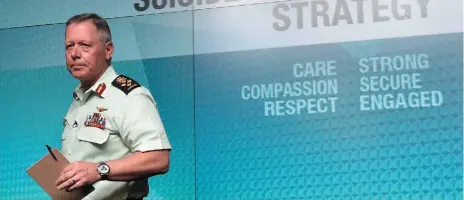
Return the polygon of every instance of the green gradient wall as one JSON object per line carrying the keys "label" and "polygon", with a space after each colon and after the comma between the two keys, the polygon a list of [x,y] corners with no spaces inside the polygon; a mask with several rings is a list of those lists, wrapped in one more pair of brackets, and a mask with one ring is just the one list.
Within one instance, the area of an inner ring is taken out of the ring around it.
{"label": "green gradient wall", "polygon": [[[64,64],[64,21],[72,15],[81,12],[96,12],[109,19],[115,45],[114,64],[117,71],[131,77],[150,89],[156,100],[172,146],[171,168],[168,174],[150,178],[150,199],[254,200],[261,199],[463,199],[463,62],[462,1],[418,1],[366,0],[362,10],[352,1],[195,1],[190,5],[178,3],[157,9],[151,5],[139,12],[134,5],[142,6],[144,1],[91,1],[60,3],[51,1],[1,2],[0,10],[4,15],[0,21],[0,139],[2,143],[0,154],[0,199],[48,199],[46,193],[25,173],[26,169],[47,152],[44,143],[59,147],[63,118],[72,100],[72,91],[77,83],[66,70]],[[390,77],[407,77],[399,89],[386,88],[374,80],[386,80]],[[427,68],[405,69],[400,66],[418,67],[423,60],[403,61],[418,55],[426,56]],[[310,90],[324,91],[324,85],[314,86],[329,82],[334,83],[331,93],[313,94]],[[315,16],[314,6],[327,6],[327,18]],[[362,64],[364,59],[371,59],[366,73]],[[379,97],[373,103],[364,97]],[[303,68],[308,76],[298,76]],[[320,76],[312,76],[317,70]],[[409,18],[399,19],[408,14]]]}

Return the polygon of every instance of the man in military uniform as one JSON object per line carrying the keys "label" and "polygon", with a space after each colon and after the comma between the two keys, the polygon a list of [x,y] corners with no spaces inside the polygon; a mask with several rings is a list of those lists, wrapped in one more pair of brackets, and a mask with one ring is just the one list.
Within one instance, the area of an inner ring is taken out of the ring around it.
{"label": "man in military uniform", "polygon": [[80,81],[73,94],[73,101],[64,119],[64,130],[61,138],[62,144],[62,152],[71,163],[64,169],[56,182],[58,189],[63,190],[72,190],[90,185],[94,186],[95,190],[84,199],[98,200],[103,199],[141,199],[148,194],[148,178],[155,175],[167,173],[169,166],[169,154],[171,147],[157,109],[156,103],[149,91],[134,80],[124,75],[117,75],[111,63],[114,46],[111,39],[111,34],[107,21],[95,14],[87,13],[74,16],[66,22],[65,44],[66,66],[72,76]]}

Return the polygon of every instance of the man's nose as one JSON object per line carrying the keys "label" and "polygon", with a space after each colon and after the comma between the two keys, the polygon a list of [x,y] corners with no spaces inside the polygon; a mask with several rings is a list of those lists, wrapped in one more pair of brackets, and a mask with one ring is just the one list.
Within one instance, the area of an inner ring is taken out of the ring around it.
{"label": "man's nose", "polygon": [[77,47],[73,47],[70,53],[70,54],[72,58],[72,59],[76,59],[80,58],[81,54],[80,49]]}

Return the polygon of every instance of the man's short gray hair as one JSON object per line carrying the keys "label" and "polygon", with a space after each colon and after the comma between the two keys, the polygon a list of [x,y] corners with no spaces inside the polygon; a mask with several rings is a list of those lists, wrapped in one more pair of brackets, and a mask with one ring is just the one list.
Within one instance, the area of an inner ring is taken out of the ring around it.
{"label": "man's short gray hair", "polygon": [[110,28],[106,20],[98,15],[94,13],[83,13],[74,16],[69,19],[66,23],[66,27],[74,23],[78,23],[83,22],[90,20],[96,27],[99,34],[101,34],[102,38],[102,42],[106,43],[112,41]]}

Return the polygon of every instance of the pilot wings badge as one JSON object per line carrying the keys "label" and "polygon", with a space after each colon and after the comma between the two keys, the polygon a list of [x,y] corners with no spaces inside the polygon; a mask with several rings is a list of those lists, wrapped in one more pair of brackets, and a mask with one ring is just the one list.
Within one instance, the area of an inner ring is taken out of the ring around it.
{"label": "pilot wings badge", "polygon": [[109,109],[106,108],[100,107],[98,107],[97,105],[97,111],[99,112],[103,112]]}

